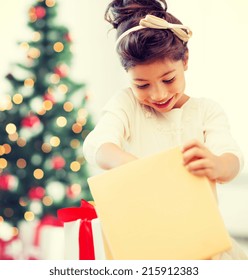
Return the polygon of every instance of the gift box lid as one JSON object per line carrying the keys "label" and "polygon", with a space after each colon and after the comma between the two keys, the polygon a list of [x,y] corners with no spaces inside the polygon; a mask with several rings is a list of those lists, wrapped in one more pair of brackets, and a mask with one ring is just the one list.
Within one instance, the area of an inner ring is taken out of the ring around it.
{"label": "gift box lid", "polygon": [[114,259],[125,260],[140,259],[171,259],[207,259],[231,247],[231,241],[226,229],[210,184],[207,178],[195,176],[189,173],[183,165],[182,153],[179,148],[174,148],[167,151],[148,157],[137,160],[89,178],[88,182],[96,205],[97,214],[101,222],[103,231]]}

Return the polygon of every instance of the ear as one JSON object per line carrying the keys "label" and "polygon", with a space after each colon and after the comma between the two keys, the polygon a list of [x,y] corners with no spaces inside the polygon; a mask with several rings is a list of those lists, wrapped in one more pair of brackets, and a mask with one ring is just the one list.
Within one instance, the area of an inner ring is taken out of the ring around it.
{"label": "ear", "polygon": [[188,65],[189,53],[187,50],[184,55],[183,62],[184,67],[184,71],[186,71],[188,69]]}

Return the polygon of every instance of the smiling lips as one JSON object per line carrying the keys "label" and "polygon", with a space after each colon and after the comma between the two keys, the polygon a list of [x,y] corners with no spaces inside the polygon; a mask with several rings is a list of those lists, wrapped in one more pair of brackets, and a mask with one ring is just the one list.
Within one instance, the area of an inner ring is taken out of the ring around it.
{"label": "smiling lips", "polygon": [[156,102],[152,103],[152,104],[161,109],[161,108],[165,108],[169,105],[171,100],[173,99],[171,97],[169,100],[161,102]]}

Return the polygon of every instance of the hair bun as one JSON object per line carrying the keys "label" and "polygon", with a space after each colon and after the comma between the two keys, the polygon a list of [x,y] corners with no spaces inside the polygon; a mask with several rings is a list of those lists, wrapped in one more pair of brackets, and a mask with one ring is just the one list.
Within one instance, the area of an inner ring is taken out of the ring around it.
{"label": "hair bun", "polygon": [[113,0],[107,7],[105,14],[105,19],[112,24],[114,28],[118,28],[119,24],[130,19],[135,16],[139,17],[139,18],[146,15],[147,14],[152,14],[156,13],[157,15],[161,14],[161,16],[164,15],[167,9],[167,5],[165,0]]}

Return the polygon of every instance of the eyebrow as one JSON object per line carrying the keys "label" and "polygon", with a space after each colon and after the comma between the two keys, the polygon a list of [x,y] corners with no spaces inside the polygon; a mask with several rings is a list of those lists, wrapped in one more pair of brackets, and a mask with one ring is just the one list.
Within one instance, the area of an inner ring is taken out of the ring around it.
{"label": "eyebrow", "polygon": [[[175,71],[175,69],[173,69],[161,75],[159,78],[161,78]],[[149,80],[138,78],[136,78],[132,80],[136,81],[147,81]]]}

